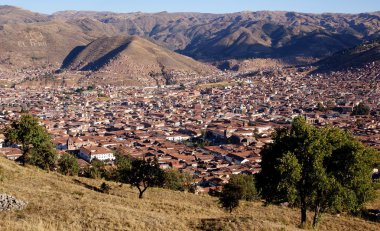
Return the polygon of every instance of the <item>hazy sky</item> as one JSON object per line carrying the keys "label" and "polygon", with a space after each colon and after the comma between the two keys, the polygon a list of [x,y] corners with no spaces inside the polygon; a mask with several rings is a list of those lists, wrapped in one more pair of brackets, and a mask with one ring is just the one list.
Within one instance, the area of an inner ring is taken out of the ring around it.
{"label": "hazy sky", "polygon": [[50,13],[63,10],[86,10],[103,11],[126,12],[134,12],[138,11],[147,12],[158,12],[162,11],[177,12],[200,12],[221,13],[243,11],[274,10],[305,12],[312,12],[316,13],[329,12],[354,13],[380,11],[380,0],[0,0],[0,5],[12,5],[17,6],[37,12]]}

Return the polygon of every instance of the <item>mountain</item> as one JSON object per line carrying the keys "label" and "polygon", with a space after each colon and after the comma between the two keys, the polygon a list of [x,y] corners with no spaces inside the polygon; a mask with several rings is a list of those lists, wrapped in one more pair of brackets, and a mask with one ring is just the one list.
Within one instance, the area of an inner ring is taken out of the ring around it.
{"label": "mountain", "polygon": [[117,80],[141,85],[157,85],[183,82],[184,78],[191,76],[203,76],[208,75],[216,71],[214,67],[201,63],[190,58],[179,54],[162,47],[149,40],[135,36],[120,35],[111,37],[104,37],[97,39],[84,47],[82,46],[76,48],[66,57],[61,68],[67,70],[87,71],[94,72],[96,76],[100,76],[108,81]]}
{"label": "mountain", "polygon": [[[0,169],[4,177],[0,184],[0,193],[10,195],[28,203],[26,210],[11,212],[0,212],[0,226],[2,230],[14,231],[19,230],[29,231],[36,230],[170,230],[298,230],[299,216],[299,210],[294,209],[283,206],[265,206],[260,202],[248,202],[242,201],[239,208],[231,215],[220,208],[215,197],[155,188],[149,188],[145,193],[143,199],[138,199],[138,189],[100,179],[96,180],[79,177],[69,177],[53,172],[48,173],[30,166],[23,167],[2,157],[0,157]],[[320,230],[378,230],[378,224],[342,214],[340,216],[324,214],[323,219],[318,228]],[[111,186],[109,194],[101,193],[95,190],[104,182]]]}
{"label": "mountain", "polygon": [[[309,14],[305,13],[268,11],[250,12],[241,12],[228,14],[174,13],[161,12],[157,13],[124,13],[77,11],[64,11],[49,15],[35,13],[15,7],[0,6],[0,43],[6,45],[0,47],[1,60],[16,59],[18,65],[23,66],[24,62],[36,63],[36,59],[52,63],[56,66],[75,47],[84,45],[97,38],[122,34],[134,35],[151,39],[156,43],[172,50],[199,60],[220,61],[231,59],[260,58],[285,59],[300,60],[298,59],[311,60],[325,58],[340,50],[349,48],[360,44],[364,41],[380,38],[380,12],[356,14]],[[29,46],[30,40],[28,32],[41,33],[43,37],[50,38],[47,42],[48,49],[42,49],[43,53],[36,51],[36,55],[29,50],[36,50]]]}
{"label": "mountain", "polygon": [[0,25],[3,24],[24,23],[45,22],[49,20],[49,19],[48,15],[36,13],[16,7],[12,6],[4,5],[5,6],[0,6]]}
{"label": "mountain", "polygon": [[351,48],[347,49],[337,52],[331,56],[316,63],[317,71],[330,71],[341,70],[349,68],[358,67],[362,67],[368,64],[374,63],[380,61],[380,40],[372,40]]}
{"label": "mountain", "polygon": [[63,20],[71,20],[77,18],[90,18],[112,26],[120,33],[149,37],[162,45],[197,59],[214,60],[236,59],[257,57],[262,58],[306,57],[321,58],[332,54],[337,51],[360,44],[364,40],[380,38],[380,12],[357,14],[310,14],[291,12],[270,12],[266,11],[256,12],[243,12],[228,14],[173,13],[160,12],[155,14],[135,13],[126,14],[106,12],[61,12],[54,14],[52,18],[59,18]]}
{"label": "mountain", "polygon": [[72,49],[79,45],[85,45],[96,38],[82,33],[82,29],[77,26],[60,21],[46,21],[48,22],[36,23],[22,23],[6,24],[0,25],[0,67],[6,68],[12,70],[16,69],[29,68],[34,69],[46,66],[52,65],[56,67],[60,66],[63,60]]}

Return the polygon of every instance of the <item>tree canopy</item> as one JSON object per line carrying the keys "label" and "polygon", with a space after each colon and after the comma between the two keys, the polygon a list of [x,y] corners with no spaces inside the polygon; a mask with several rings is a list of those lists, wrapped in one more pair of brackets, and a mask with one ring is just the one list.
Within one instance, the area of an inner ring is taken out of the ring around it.
{"label": "tree canopy", "polygon": [[169,169],[164,171],[164,182],[163,187],[167,189],[182,191],[189,190],[192,182],[192,178],[189,174],[185,173],[182,173],[177,170],[171,169]]}
{"label": "tree canopy", "polygon": [[277,203],[288,202],[292,206],[301,207],[301,225],[306,224],[306,210],[313,210],[314,214],[313,226],[316,226],[322,212],[341,212],[345,211],[353,213],[359,212],[363,204],[372,198],[374,192],[371,177],[373,165],[378,162],[378,153],[359,142],[350,134],[337,128],[317,128],[307,124],[304,118],[299,117],[294,120],[291,129],[278,129],[273,136],[274,142],[266,146],[262,151],[262,160],[261,165],[262,169],[257,178],[257,185],[261,192],[263,198],[269,203]]}
{"label": "tree canopy", "polygon": [[23,164],[27,163],[35,165],[43,169],[48,170],[53,167],[57,158],[56,151],[50,137],[48,133],[44,127],[40,126],[38,120],[29,114],[23,114],[20,120],[13,122],[6,132],[6,138],[7,142],[13,144],[17,144],[21,146],[22,154],[21,160]]}
{"label": "tree canopy", "polygon": [[139,191],[139,198],[143,198],[143,193],[150,187],[162,186],[164,182],[164,172],[160,169],[159,164],[156,158],[152,159],[146,159],[148,160],[142,159],[136,159],[131,162],[131,166],[119,169],[120,173],[121,182],[125,183],[129,183],[131,186],[136,187]]}
{"label": "tree canopy", "polygon": [[255,181],[254,177],[250,175],[240,174],[238,175],[232,175],[229,181],[229,184],[237,185],[237,186],[241,187],[242,191],[242,197],[241,199],[249,201],[254,201],[252,200],[258,199],[259,196],[257,190],[256,191]]}
{"label": "tree canopy", "polygon": [[226,185],[224,185],[223,189],[219,198],[219,202],[223,208],[232,213],[233,210],[239,206],[239,201],[243,198],[244,194],[243,188],[240,185],[228,182]]}
{"label": "tree canopy", "polygon": [[79,172],[79,167],[77,159],[72,155],[68,154],[63,156],[58,160],[59,171],[63,174],[66,175],[76,176]]}
{"label": "tree canopy", "polygon": [[353,108],[352,116],[353,115],[369,115],[371,109],[370,108],[370,107],[362,102],[361,102]]}

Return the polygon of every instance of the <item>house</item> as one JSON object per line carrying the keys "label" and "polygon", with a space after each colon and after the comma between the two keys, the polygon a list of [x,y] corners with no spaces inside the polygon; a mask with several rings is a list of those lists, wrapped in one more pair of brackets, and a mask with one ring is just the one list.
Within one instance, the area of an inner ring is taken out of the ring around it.
{"label": "house", "polygon": [[177,142],[186,141],[184,140],[189,140],[190,138],[190,136],[182,134],[174,134],[172,135],[166,136],[166,139],[170,141]]}
{"label": "house", "polygon": [[228,162],[237,164],[240,165],[248,162],[250,161],[246,158],[236,154],[230,153],[226,155],[225,158]]}
{"label": "house", "polygon": [[5,136],[2,134],[0,134],[0,148],[2,148],[5,140]]}
{"label": "house", "polygon": [[7,158],[8,159],[12,160],[16,160],[20,157],[22,156],[22,151],[20,149],[16,148],[1,148],[0,151],[0,156],[3,156]]}
{"label": "house", "polygon": [[115,160],[115,157],[112,151],[107,148],[103,147],[95,146],[87,146],[85,147],[81,147],[79,153],[79,157],[89,162],[93,161],[95,159],[102,161],[113,160]]}

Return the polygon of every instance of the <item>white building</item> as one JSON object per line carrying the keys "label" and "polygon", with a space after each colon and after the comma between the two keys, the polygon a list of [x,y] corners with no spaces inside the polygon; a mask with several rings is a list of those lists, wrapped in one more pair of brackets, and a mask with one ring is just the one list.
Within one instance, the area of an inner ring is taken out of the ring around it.
{"label": "white building", "polygon": [[81,158],[89,162],[90,162],[95,159],[97,159],[101,161],[115,160],[115,157],[112,151],[107,148],[103,147],[95,146],[87,146],[85,147],[81,147],[80,150],[79,154],[80,158]]}
{"label": "white building", "polygon": [[5,136],[2,134],[0,134],[0,148],[2,148],[5,140]]}
{"label": "white building", "polygon": [[190,136],[182,134],[176,134],[172,135],[166,136],[166,140],[172,141],[175,142],[179,142],[187,140],[191,139],[190,138]]}

